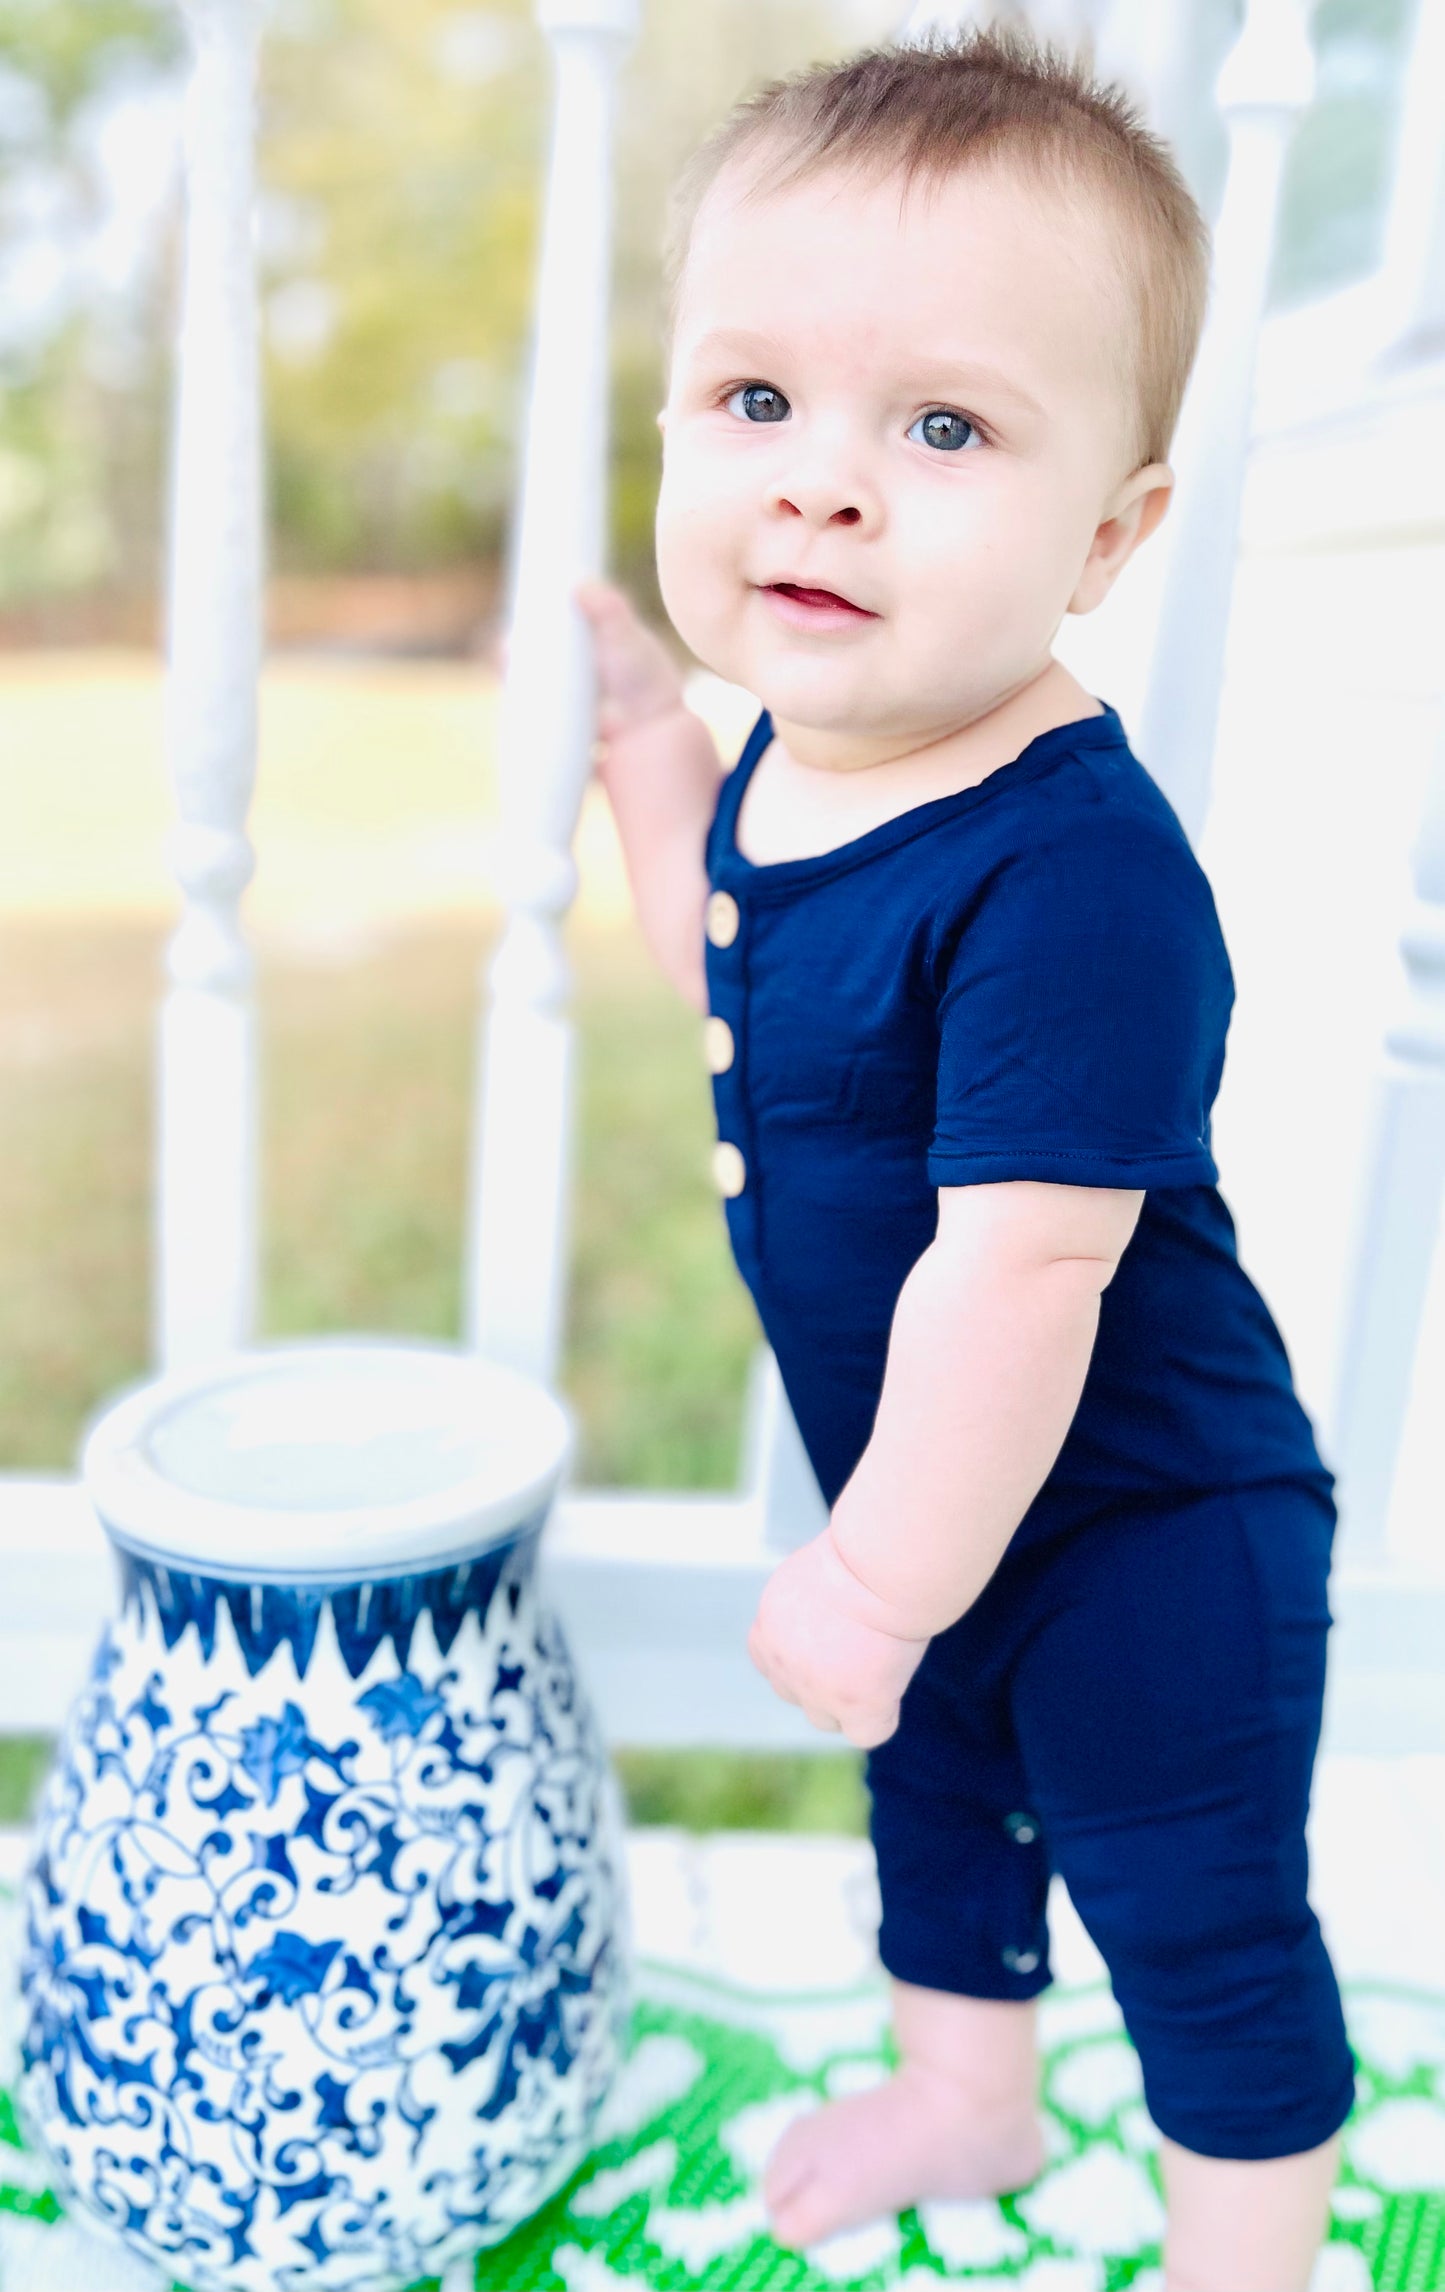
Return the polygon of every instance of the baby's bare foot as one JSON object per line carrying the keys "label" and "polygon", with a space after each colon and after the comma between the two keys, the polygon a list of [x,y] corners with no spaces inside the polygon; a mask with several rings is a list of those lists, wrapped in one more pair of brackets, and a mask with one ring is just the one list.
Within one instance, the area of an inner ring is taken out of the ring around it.
{"label": "baby's bare foot", "polygon": [[939,2071],[908,2061],[881,2086],[839,2100],[792,2122],[767,2161],[763,2191],[773,2237],[781,2244],[799,2250],[846,2230],[932,2199],[975,2199],[1023,2188],[1037,2177],[1047,2158],[1038,2110],[1030,2106],[1015,2114],[982,2113],[979,2102]]}

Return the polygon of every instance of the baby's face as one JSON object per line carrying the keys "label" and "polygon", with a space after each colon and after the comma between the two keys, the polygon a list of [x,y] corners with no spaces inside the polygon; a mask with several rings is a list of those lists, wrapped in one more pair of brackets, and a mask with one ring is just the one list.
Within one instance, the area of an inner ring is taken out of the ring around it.
{"label": "baby's face", "polygon": [[[900,200],[899,182],[862,186],[830,174],[746,204],[725,168],[698,213],[682,286],[666,406],[656,545],[662,598],[679,634],[704,664],[757,696],[779,722],[846,736],[830,753],[840,766],[898,753],[967,726],[1042,671],[1064,612],[1089,609],[1103,591],[1089,565],[1101,523],[1167,473],[1133,473],[1124,296],[1103,224],[1001,174],[971,171]],[[779,590],[779,583],[832,592],[848,605],[810,605]]]}

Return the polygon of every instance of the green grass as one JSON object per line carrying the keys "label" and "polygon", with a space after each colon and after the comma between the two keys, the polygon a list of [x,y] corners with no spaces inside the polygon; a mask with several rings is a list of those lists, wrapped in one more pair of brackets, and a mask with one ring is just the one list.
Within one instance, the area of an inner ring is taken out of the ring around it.
{"label": "green grass", "polygon": [[37,1790],[43,1778],[51,1750],[50,1739],[43,1737],[18,1737],[0,1741],[0,1824],[15,1825],[27,1820]]}
{"label": "green grass", "polygon": [[[867,1801],[860,1758],[853,1753],[740,1754],[717,1750],[671,1752],[620,1749],[613,1755],[631,1822],[678,1826],[697,1833],[730,1828],[861,1834],[867,1830]],[[53,1747],[47,1737],[21,1737],[0,1741],[0,1824],[22,1824],[28,1817]]]}
{"label": "green grass", "polygon": [[[436,926],[394,934],[367,956],[337,966],[263,958],[258,983],[261,1070],[262,1336],[361,1329],[459,1336],[466,1146],[478,973],[490,950],[483,930]],[[588,1484],[723,1488],[735,1481],[746,1365],[759,1336],[751,1304],[734,1271],[707,1166],[711,1115],[695,1017],[655,976],[630,932],[574,935],[579,1105],[569,1318],[561,1382],[580,1419],[579,1477]],[[0,1469],[71,1470],[83,1421],[120,1382],[147,1374],[154,1019],[161,988],[163,933],[149,926],[7,923],[0,939]]]}
{"label": "green grass", "polygon": [[[267,952],[260,963],[262,1270],[259,1336],[361,1329],[457,1339],[476,978],[491,945],[484,927],[446,923],[398,931],[357,960],[319,965]],[[734,1267],[707,1167],[712,1118],[695,1017],[657,976],[631,930],[573,931],[578,1037],[578,1128],[568,1327],[560,1382],[579,1420],[578,1478],[585,1484],[724,1489],[736,1481],[745,1374],[760,1332]],[[72,1471],[83,1422],[121,1384],[148,1375],[153,1052],[165,933],[149,924],[8,921],[0,935],[0,1470]],[[629,1753],[618,1760],[634,1819],[713,1827],[864,1828],[859,1758],[837,1752],[796,1757]],[[0,1821],[24,1814],[44,1745],[0,1745]]]}
{"label": "green grass", "polygon": [[677,1825],[696,1832],[733,1828],[861,1834],[867,1831],[867,1795],[863,1784],[861,1756],[852,1753],[742,1754],[721,1751],[671,1752],[621,1750],[615,1757],[631,1819],[636,1823]]}

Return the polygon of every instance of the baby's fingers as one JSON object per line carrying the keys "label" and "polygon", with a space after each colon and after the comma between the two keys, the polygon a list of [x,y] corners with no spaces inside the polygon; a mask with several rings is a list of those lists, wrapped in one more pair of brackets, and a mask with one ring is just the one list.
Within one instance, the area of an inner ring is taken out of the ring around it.
{"label": "baby's fingers", "polygon": [[612,584],[595,577],[590,577],[574,584],[572,593],[575,600],[589,620],[595,623],[605,623],[609,618],[618,620],[632,615],[632,607],[625,593]]}
{"label": "baby's fingers", "polygon": [[756,1619],[749,1631],[746,1645],[749,1659],[782,1699],[797,1703],[800,1699],[797,1693],[792,1691],[782,1667],[773,1653],[761,1626]]}
{"label": "baby's fingers", "polygon": [[847,1739],[855,1748],[868,1750],[884,1742],[896,1732],[900,1715],[900,1707],[896,1702],[886,1712],[874,1711],[852,1713],[842,1722],[841,1729]]}
{"label": "baby's fingers", "polygon": [[788,1666],[769,1650],[764,1633],[755,1620],[748,1636],[747,1651],[750,1659],[780,1698],[800,1708],[810,1723],[822,1731],[841,1732],[841,1724],[836,1718],[809,1701],[805,1690],[798,1685]]}

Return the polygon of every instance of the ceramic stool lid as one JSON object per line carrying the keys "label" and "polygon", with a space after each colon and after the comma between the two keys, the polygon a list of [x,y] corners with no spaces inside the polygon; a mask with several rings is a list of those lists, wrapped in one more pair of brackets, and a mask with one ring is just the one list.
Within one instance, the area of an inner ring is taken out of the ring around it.
{"label": "ceramic stool lid", "polygon": [[570,1418],[554,1395],[528,1377],[462,1348],[365,1336],[257,1345],[131,1388],[88,1425],[79,1463],[87,1494],[108,1531],[123,1543],[180,1565],[232,1576],[322,1575],[343,1578],[437,1566],[495,1544],[546,1509],[572,1447]]}

